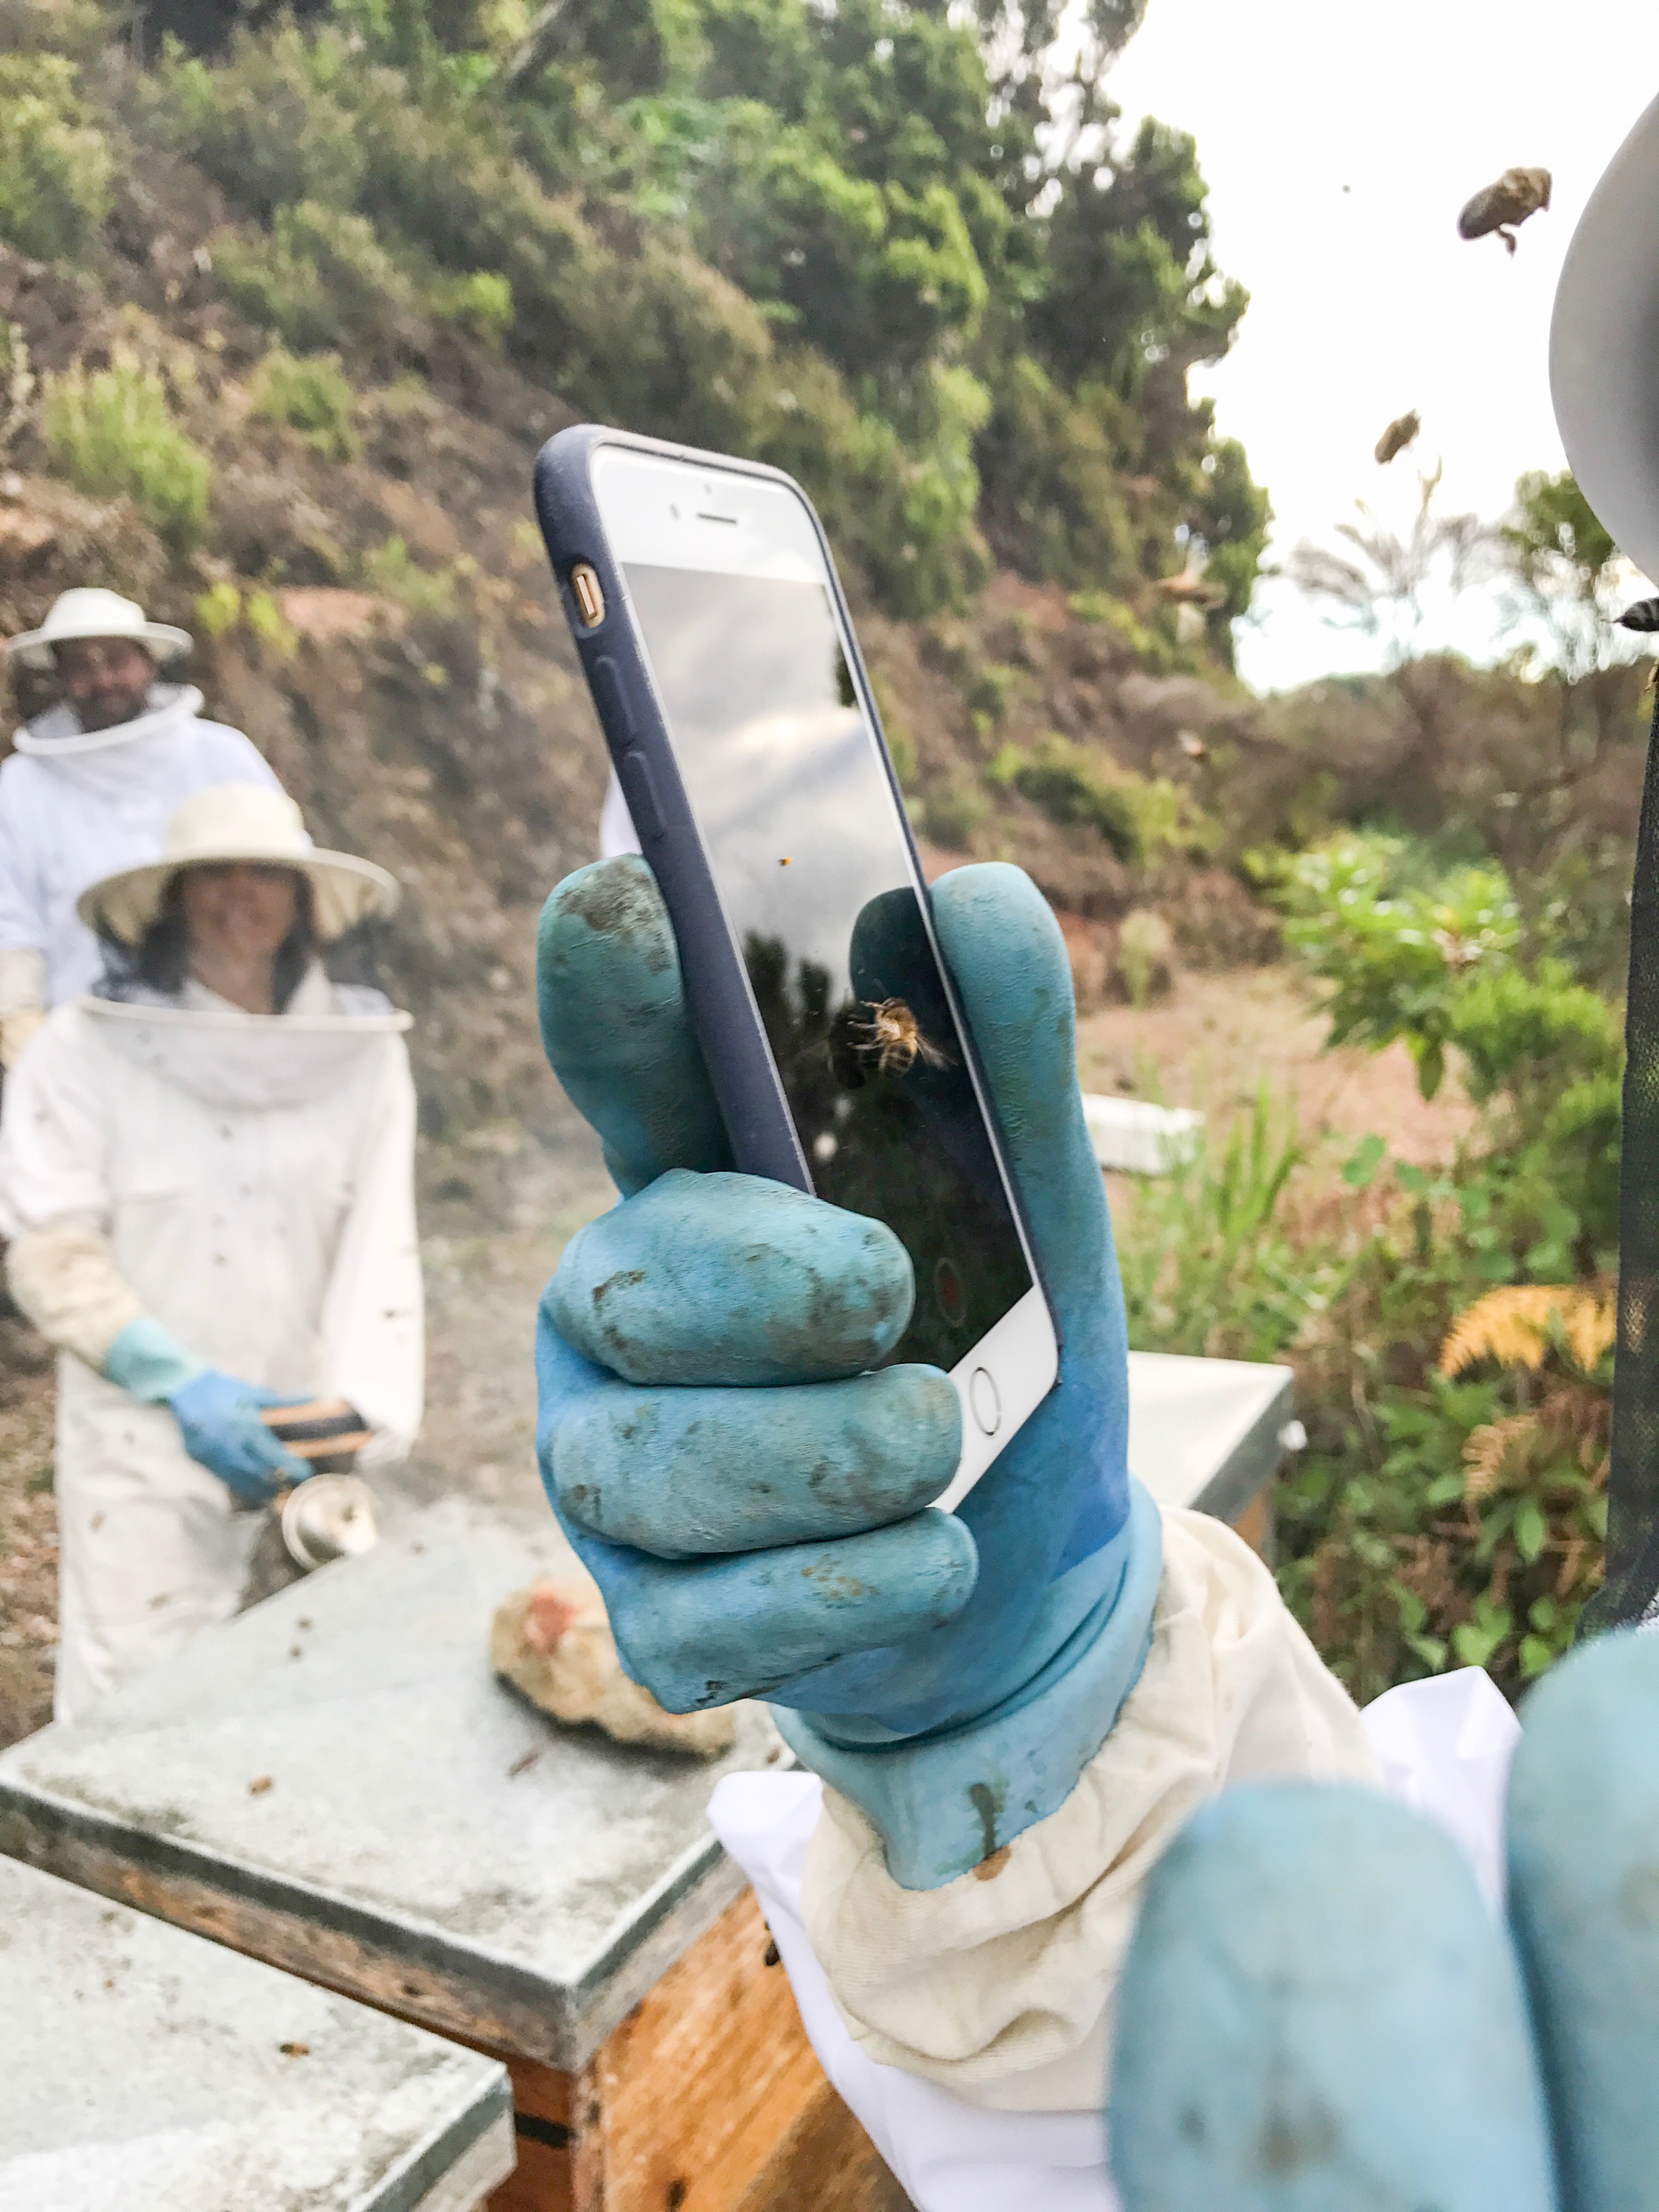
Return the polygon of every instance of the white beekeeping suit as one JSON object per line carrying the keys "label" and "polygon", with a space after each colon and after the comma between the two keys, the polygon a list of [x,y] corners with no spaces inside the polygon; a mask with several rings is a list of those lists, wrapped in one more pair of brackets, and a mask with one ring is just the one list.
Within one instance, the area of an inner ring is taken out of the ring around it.
{"label": "white beekeeping suit", "polygon": [[[202,789],[239,782],[280,789],[274,773],[243,732],[202,718],[203,694],[194,687],[156,682],[150,689],[144,713],[111,727],[85,732],[72,704],[61,702],[15,732],[13,754],[0,765],[0,1019],[60,1003],[90,987],[102,963],[95,937],[75,913],[77,898],[95,881],[158,854],[167,821],[183,801]],[[86,590],[64,593],[41,629],[10,641],[8,651],[33,665],[50,656],[54,644],[88,637],[126,636],[162,659],[189,647],[187,633],[146,622],[140,608],[109,592]]]}
{"label": "white beekeeping suit", "polygon": [[[423,1382],[422,1301],[413,1193],[416,1102],[403,1033],[410,1022],[377,992],[337,986],[313,963],[281,1014],[247,1014],[191,979],[168,1000],[141,991],[123,1000],[86,994],[56,1010],[7,1079],[0,1124],[0,1231],[9,1237],[10,1287],[23,1310],[59,1351],[57,1474],[60,1558],[60,1633],[56,1713],[71,1720],[105,1687],[167,1656],[198,1630],[235,1613],[262,1519],[188,1451],[171,1402],[150,1402],[111,1377],[116,1346],[142,1328],[186,1348],[197,1364],[287,1396],[347,1398],[375,1432],[359,1464],[386,1464],[405,1455],[421,1423]],[[283,798],[258,800],[298,816]]]}

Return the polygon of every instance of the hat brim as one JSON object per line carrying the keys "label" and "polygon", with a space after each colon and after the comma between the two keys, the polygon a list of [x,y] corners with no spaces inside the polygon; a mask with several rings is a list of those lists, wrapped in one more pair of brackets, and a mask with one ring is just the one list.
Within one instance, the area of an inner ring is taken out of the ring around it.
{"label": "hat brim", "polygon": [[1631,131],[1592,194],[1567,250],[1554,307],[1550,343],[1550,378],[1557,421],[1573,474],[1595,513],[1625,554],[1647,576],[1659,581],[1659,102],[1656,99]]}
{"label": "hat brim", "polygon": [[18,659],[26,666],[40,669],[51,667],[57,646],[99,639],[118,639],[139,644],[153,654],[160,666],[190,651],[194,642],[190,634],[173,625],[147,623],[131,629],[116,629],[98,625],[49,632],[44,629],[22,634],[5,642],[5,657]]}
{"label": "hat brim", "polygon": [[161,860],[120,872],[90,886],[76,900],[76,915],[90,927],[131,946],[137,945],[156,918],[173,879],[192,868],[241,865],[285,868],[306,877],[312,885],[314,927],[319,941],[330,944],[366,918],[390,915],[402,896],[398,880],[375,864],[352,855],[318,849],[299,857],[274,854],[268,850],[227,850],[183,860]]}

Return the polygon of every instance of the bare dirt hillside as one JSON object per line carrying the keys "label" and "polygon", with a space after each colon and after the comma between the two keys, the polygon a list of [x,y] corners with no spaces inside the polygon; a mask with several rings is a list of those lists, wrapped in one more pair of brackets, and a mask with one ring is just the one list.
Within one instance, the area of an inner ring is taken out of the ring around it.
{"label": "bare dirt hillside", "polygon": [[[212,712],[247,729],[307,811],[314,831],[394,867],[408,893],[387,949],[392,975],[421,1022],[415,1046],[428,1132],[464,1128],[503,1113],[535,1122],[546,1094],[527,1012],[532,919],[550,884],[592,854],[604,757],[529,509],[533,453],[568,413],[477,343],[452,333],[430,357],[430,373],[354,394],[348,456],[256,410],[270,342],[216,295],[201,266],[216,217],[213,194],[196,174],[155,164],[146,176],[152,226],[143,256],[112,263],[102,283],[0,249],[0,323],[15,327],[38,389],[76,365],[93,375],[117,362],[160,376],[178,422],[212,462],[210,525],[195,551],[175,553],[127,499],[93,500],[68,487],[35,404],[14,423],[0,489],[0,629],[31,625],[69,583],[107,582],[198,633],[194,669]],[[1249,714],[1196,678],[1148,676],[1111,624],[1078,615],[1062,592],[1005,576],[967,614],[906,626],[860,610],[861,629],[921,823],[944,858],[1011,858],[1099,933],[1133,903],[1162,906],[1190,959],[1267,949],[1273,936],[1233,876],[1185,849],[1174,822],[1182,793],[1195,810]],[[1158,783],[1171,834],[1127,860],[1087,814],[1092,775]]]}

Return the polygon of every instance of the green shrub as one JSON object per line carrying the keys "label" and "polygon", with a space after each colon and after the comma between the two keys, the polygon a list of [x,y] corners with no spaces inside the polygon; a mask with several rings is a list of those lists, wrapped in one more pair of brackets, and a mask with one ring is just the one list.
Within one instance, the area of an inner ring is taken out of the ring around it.
{"label": "green shrub", "polygon": [[1470,1095],[1486,1108],[1498,1206],[1505,1250],[1533,1254],[1532,1269],[1583,1271],[1605,1261],[1616,1240],[1621,1024],[1616,1010],[1552,954],[1540,929],[1527,945],[1507,877],[1495,863],[1437,870],[1426,854],[1399,837],[1347,836],[1295,860],[1281,880],[1279,896],[1288,914],[1285,935],[1326,988],[1333,1044],[1355,1041],[1376,1048],[1401,1036],[1413,1054],[1424,1095],[1435,1094],[1451,1052],[1458,1053]]}
{"label": "green shrub", "polygon": [[253,412],[300,430],[313,447],[329,458],[344,460],[354,457],[360,448],[353,422],[356,398],[335,356],[296,359],[278,347],[267,355],[261,364],[254,388]]}
{"label": "green shrub", "polygon": [[210,641],[216,641],[233,629],[241,617],[242,596],[239,587],[227,580],[220,580],[198,596],[195,603],[194,614],[197,629]]}
{"label": "green shrub", "polygon": [[457,579],[453,569],[427,570],[414,561],[402,536],[393,536],[367,556],[364,566],[366,578],[374,589],[398,602],[413,614],[444,616],[454,612],[457,602]]}
{"label": "green shrub", "polygon": [[495,349],[500,348],[513,326],[514,313],[512,287],[507,277],[494,272],[478,271],[460,277],[441,276],[434,281],[429,295],[434,312],[443,319],[463,325]]}
{"label": "green shrub", "polygon": [[989,811],[984,793],[969,782],[958,781],[927,795],[921,810],[921,826],[926,836],[935,843],[951,850],[964,850],[969,847],[974,830],[984,821]]}
{"label": "green shrub", "polygon": [[350,106],[335,90],[349,61],[337,33],[309,40],[290,22],[262,37],[244,31],[228,58],[215,67],[173,48],[139,87],[139,98],[165,142],[199,166],[234,204],[269,224],[280,209],[308,201],[349,209],[361,184],[365,162]]}
{"label": "green shrub", "polygon": [[181,550],[198,540],[206,519],[211,477],[210,459],[176,420],[161,374],[132,363],[118,361],[106,370],[89,375],[79,366],[46,380],[42,412],[42,428],[54,465],[79,489],[95,496],[129,495],[158,532]]}
{"label": "green shrub", "polygon": [[321,352],[343,337],[387,359],[418,353],[423,319],[416,284],[387,252],[369,220],[311,201],[279,210],[269,234],[244,230],[224,236],[215,247],[215,269],[226,294],[252,319],[275,330],[288,345],[304,354]]}
{"label": "green shrub", "polygon": [[277,602],[268,592],[258,591],[249,594],[242,608],[242,621],[261,644],[277,661],[288,659],[298,650],[299,639]]}
{"label": "green shrub", "polygon": [[[839,550],[886,611],[908,618],[962,603],[989,574],[988,540],[1027,574],[1132,597],[1144,566],[1182,525],[1228,561],[1232,601],[1242,605],[1255,568],[1240,552],[1261,500],[1182,390],[1186,368],[1224,348],[1243,301],[1208,262],[1203,185],[1188,141],[1153,129],[1116,144],[1108,108],[1085,94],[1091,161],[1043,177],[1045,91],[1004,64],[970,19],[916,0],[830,9],[711,0],[526,10],[519,0],[340,0],[284,14],[262,3],[207,59],[171,48],[125,92],[131,114],[205,172],[237,213],[238,229],[213,249],[229,296],[301,354],[339,346],[385,375],[423,361],[434,323],[458,323],[585,414],[775,463],[805,482]],[[1224,657],[1220,633],[1187,653],[1151,624],[1148,648],[1178,663]],[[1079,143],[1071,112],[1053,143]]]}
{"label": "green shrub", "polygon": [[1340,1300],[1310,1328],[1297,1352],[1297,1401],[1312,1443],[1278,1486],[1281,1588],[1325,1656],[1361,1703],[1395,1683],[1455,1665],[1485,1665],[1511,1695],[1567,1649],[1579,1611],[1601,1579],[1611,1328],[1582,1361],[1553,1329],[1531,1359],[1498,1358],[1480,1346],[1463,1361],[1442,1360],[1442,1346],[1486,1305],[1543,1293],[1491,1287],[1494,1209],[1486,1166],[1474,1157],[1441,1182],[1425,1213],[1423,1179],[1395,1171],[1405,1199],[1370,1236]]}
{"label": "green shrub", "polygon": [[[1345,1285],[1296,1342],[1299,1404],[1312,1444],[1279,1486],[1283,1589],[1323,1653],[1362,1700],[1399,1680],[1455,1664],[1484,1664],[1511,1693],[1559,1656],[1601,1574],[1610,1376],[1611,1273],[1616,1250],[1620,1039],[1617,1009],[1580,984],[1551,948],[1546,920],[1523,941],[1506,877],[1495,865],[1439,864],[1431,852],[1399,838],[1344,837],[1291,863],[1281,888],[1291,936],[1329,992],[1334,1032],[1378,1048],[1397,1036],[1413,1049],[1422,1089],[1432,1091],[1455,1052],[1480,1117],[1448,1168],[1386,1167],[1380,1138],[1359,1147],[1344,1173],[1352,1192],[1370,1191]],[[1493,1320],[1532,1313],[1540,1304],[1601,1316],[1600,1333],[1557,1332],[1522,1356]]]}
{"label": "green shrub", "polygon": [[1094,830],[1121,860],[1133,861],[1142,857],[1139,826],[1124,785],[1103,772],[1098,760],[1066,739],[1050,735],[1032,751],[1011,744],[1002,748],[988,771],[993,781],[1018,790],[1060,825]]}
{"label": "green shrub", "polygon": [[1452,1005],[1474,969],[1486,971],[1510,961],[1520,942],[1522,921],[1507,878],[1496,865],[1467,866],[1426,878],[1401,837],[1349,833],[1295,858],[1282,874],[1277,896],[1287,916],[1285,936],[1327,990],[1332,1043],[1360,1042],[1376,1048],[1401,1036],[1412,1054],[1425,1097],[1432,1097],[1440,1085],[1452,1025]]}
{"label": "green shrub", "polygon": [[112,163],[108,145],[76,93],[74,65],[58,55],[0,55],[0,235],[23,253],[44,260],[69,259],[83,253],[101,227],[111,204]]}

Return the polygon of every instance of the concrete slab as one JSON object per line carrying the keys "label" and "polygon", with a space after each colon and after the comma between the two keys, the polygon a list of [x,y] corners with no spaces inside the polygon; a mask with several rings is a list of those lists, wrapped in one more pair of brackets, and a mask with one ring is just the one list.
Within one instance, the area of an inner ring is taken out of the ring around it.
{"label": "concrete slab", "polygon": [[[487,1624],[501,1596],[570,1555],[548,1511],[453,1497],[406,1521],[368,1558],[337,1563],[199,1640],[173,1662],[106,1698],[77,1729],[50,1728],[0,1756],[0,1850],[444,2031],[574,2073],[738,1895],[744,1884],[708,1830],[704,1808],[719,1776],[786,1756],[762,1708],[742,1709],[735,1750],[710,1765],[558,1728],[495,1680],[487,1663]],[[1224,1362],[1132,1355],[1130,1463],[1160,1499],[1235,1517],[1277,1466],[1290,1407],[1290,1370]]]}
{"label": "concrete slab", "polygon": [[514,1588],[571,1556],[550,1514],[453,1498],[416,1516],[365,1559],[337,1562],[197,1641],[174,1661],[105,1698],[81,1727],[45,1729],[0,1759],[0,1849],[440,2027],[573,2071],[741,1891],[741,1879],[713,1839],[704,1809],[719,1776],[786,1756],[762,1707],[742,1709],[735,1750],[712,1764],[616,1744],[592,1731],[562,1730],[496,1680],[488,1666],[487,1627],[495,1604]]}
{"label": "concrete slab", "polygon": [[501,2064],[14,1862],[0,1861],[0,2004],[7,2057],[0,2070],[0,2212],[471,2212],[514,2166],[511,2104]]}

